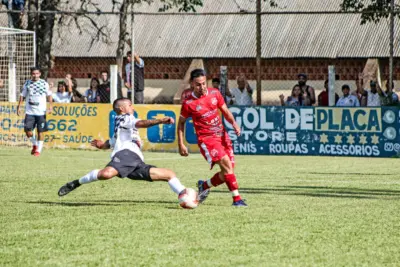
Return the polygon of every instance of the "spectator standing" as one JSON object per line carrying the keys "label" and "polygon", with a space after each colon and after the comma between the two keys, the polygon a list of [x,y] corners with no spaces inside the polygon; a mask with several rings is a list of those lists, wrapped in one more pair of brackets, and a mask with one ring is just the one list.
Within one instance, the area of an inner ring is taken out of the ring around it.
{"label": "spectator standing", "polygon": [[336,104],[337,107],[359,107],[360,105],[358,98],[355,96],[350,94],[350,86],[346,84],[342,86],[342,88],[343,96],[339,98],[338,102]]}
{"label": "spectator standing", "polygon": [[228,89],[227,87],[227,96],[233,97],[232,98],[230,102],[231,104],[235,104],[241,106],[248,105],[252,105],[253,103],[252,97],[253,91],[253,90],[250,86],[244,75],[241,75],[237,77],[237,83],[238,87],[236,88]]}
{"label": "spectator standing", "polygon": [[107,71],[102,71],[101,74],[101,82],[103,82],[99,85],[98,90],[97,102],[100,103],[110,103],[110,83]]}
{"label": "spectator standing", "polygon": [[57,92],[53,94],[53,101],[59,103],[71,103],[73,96],[71,84],[68,85],[68,89],[67,90],[67,86],[64,81],[59,81],[58,84],[57,88]]}
{"label": "spectator standing", "polygon": [[393,106],[398,105],[399,101],[398,95],[394,92],[393,93],[394,87],[394,83],[392,83],[392,87],[390,89],[389,86],[389,80],[387,80],[386,85],[386,90],[384,93],[381,89],[378,84],[378,91],[380,94],[380,99],[382,106]]}
{"label": "spectator standing", "polygon": [[[324,91],[321,92],[318,96],[318,106],[329,106],[329,100],[328,85],[329,81],[327,80],[325,80],[324,87]],[[335,106],[339,98],[339,96],[335,91]]]}
{"label": "spectator standing", "polygon": [[305,93],[307,96],[308,97],[304,98],[304,105],[307,106],[311,106],[316,103],[315,91],[314,88],[308,85],[307,84],[307,75],[303,73],[299,74],[298,75],[298,83],[301,88],[303,96]]}
{"label": "spectator standing", "polygon": [[90,88],[86,90],[84,94],[85,102],[90,103],[97,103],[100,99],[98,98],[98,94],[99,80],[96,78],[92,78],[90,84]]}
{"label": "spectator standing", "polygon": [[[138,53],[134,53],[134,103],[137,104],[143,104],[144,102],[144,63],[143,59],[139,57]],[[132,97],[132,85],[131,81],[132,61],[132,52],[128,50],[127,54],[127,58],[128,62],[125,67],[126,77],[126,81],[125,85],[128,89],[128,98],[131,99]]]}
{"label": "spectator standing", "polygon": [[282,94],[279,96],[280,100],[282,106],[303,106],[303,103],[302,92],[300,87],[297,83],[292,89],[291,96],[287,97],[286,103],[284,100],[284,95]]}
{"label": "spectator standing", "polygon": [[83,96],[77,89],[77,80],[74,78],[73,78],[71,74],[66,74],[65,80],[64,81],[67,87],[67,89],[70,85],[72,89],[72,94],[73,94],[71,102],[83,102]]}
{"label": "spectator standing", "polygon": [[366,89],[364,89],[362,83],[362,79],[359,79],[359,84],[358,89],[360,93],[361,97],[360,101],[362,106],[374,107],[381,106],[381,102],[382,90],[378,89],[378,87],[376,81],[370,81],[370,90]]}
{"label": "spectator standing", "polygon": [[[41,73],[40,69],[34,66],[31,70],[31,79],[27,80],[24,85],[22,91],[17,108],[17,116],[21,114],[20,108],[23,101],[26,100],[25,109],[24,131],[32,143],[32,147],[31,154],[35,156],[39,156],[43,147],[43,141],[44,137],[43,132],[47,132],[46,114],[46,97],[50,104],[50,108],[47,112],[51,114],[52,106],[52,93],[49,88],[49,84],[44,80],[40,79]],[[37,129],[37,139],[34,137],[33,132],[36,127]]]}

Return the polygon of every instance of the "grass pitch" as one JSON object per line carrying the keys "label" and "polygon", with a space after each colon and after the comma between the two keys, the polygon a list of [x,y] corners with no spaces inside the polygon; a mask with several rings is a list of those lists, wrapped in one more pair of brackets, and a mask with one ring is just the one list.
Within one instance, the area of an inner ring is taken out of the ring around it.
{"label": "grass pitch", "polygon": [[[116,178],[110,181],[84,185],[62,199],[57,196],[58,188],[68,181],[78,178],[95,168],[101,168],[109,161],[109,151],[45,150],[40,158],[31,157],[27,148],[4,148],[0,149],[1,168],[0,173],[0,266],[7,266],[362,266],[398,266],[400,259],[399,209],[400,203],[400,176],[398,170],[398,159],[306,157],[238,156],[236,171],[242,195],[247,201],[249,208],[232,208],[230,193],[224,185],[213,190],[206,202],[195,210],[185,210],[178,207],[177,199],[165,182],[149,183]],[[197,153],[185,159],[176,154],[154,153],[144,153],[148,163],[173,169],[186,186],[193,187],[198,178],[210,177],[214,172],[209,170],[206,162]]]}

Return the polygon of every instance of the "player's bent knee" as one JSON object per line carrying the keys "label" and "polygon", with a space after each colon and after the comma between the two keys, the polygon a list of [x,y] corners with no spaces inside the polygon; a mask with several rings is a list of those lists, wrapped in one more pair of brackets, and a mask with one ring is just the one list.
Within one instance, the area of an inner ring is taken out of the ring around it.
{"label": "player's bent knee", "polygon": [[230,159],[227,155],[223,157],[220,161],[220,166],[223,173],[233,173],[233,167]]}
{"label": "player's bent knee", "polygon": [[99,176],[101,178],[106,179],[110,179],[117,175],[116,174],[114,170],[108,169],[104,169],[100,171]]}

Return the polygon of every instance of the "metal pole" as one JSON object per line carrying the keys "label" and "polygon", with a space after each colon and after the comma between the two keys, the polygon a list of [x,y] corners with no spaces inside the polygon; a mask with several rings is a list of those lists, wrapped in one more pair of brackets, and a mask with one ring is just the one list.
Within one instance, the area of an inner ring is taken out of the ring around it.
{"label": "metal pole", "polygon": [[132,103],[135,104],[134,100],[135,90],[135,82],[134,78],[135,74],[135,59],[134,55],[135,55],[134,45],[135,41],[134,36],[134,17],[133,8],[134,4],[132,2],[131,11],[131,48],[130,46],[131,52],[131,92],[132,90],[131,99]]}
{"label": "metal pole", "polygon": [[256,71],[256,79],[257,101],[257,105],[261,105],[261,13],[260,15],[261,9],[261,0],[257,0],[257,7],[256,12],[257,10],[256,21]]}
{"label": "metal pole", "polygon": [[328,89],[327,87],[328,92],[327,92],[328,94],[329,106],[334,106],[336,105],[335,100],[335,75],[336,77],[335,66],[333,65],[329,65],[328,68]]}
{"label": "metal pole", "polygon": [[392,91],[393,79],[393,66],[394,46],[394,0],[391,0],[390,7],[390,48],[389,67],[389,87],[386,89],[389,89],[389,91]]}

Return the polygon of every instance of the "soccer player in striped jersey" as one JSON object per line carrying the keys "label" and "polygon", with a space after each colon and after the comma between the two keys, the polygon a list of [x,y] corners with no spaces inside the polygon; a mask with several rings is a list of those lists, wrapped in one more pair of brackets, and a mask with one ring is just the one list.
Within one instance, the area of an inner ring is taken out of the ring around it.
{"label": "soccer player in striped jersey", "polygon": [[[24,131],[32,143],[32,147],[31,154],[39,157],[43,147],[44,132],[47,132],[46,114],[46,97],[50,104],[50,108],[47,112],[51,114],[52,106],[52,93],[47,82],[40,78],[41,72],[39,68],[33,67],[31,70],[31,79],[27,80],[24,85],[20,97],[17,109],[17,113],[18,117],[21,113],[20,107],[23,101],[26,100],[25,109]],[[36,127],[37,131],[37,138],[34,137],[33,132]]]}
{"label": "soccer player in striped jersey", "polygon": [[105,142],[98,140],[92,141],[91,145],[99,149],[106,149],[113,148],[111,155],[111,161],[104,169],[98,170],[93,170],[79,179],[70,182],[61,187],[58,192],[59,197],[64,196],[82,185],[101,180],[108,180],[116,176],[122,178],[126,177],[133,180],[156,181],[164,181],[168,183],[173,192],[179,195],[185,188],[172,170],[160,168],[144,163],[144,157],[140,149],[140,139],[138,133],[138,128],[146,128],[160,124],[174,124],[174,119],[170,117],[165,117],[161,119],[147,120],[140,120],[135,118],[133,114],[134,110],[130,99],[125,98],[121,98],[114,101],[113,108],[117,115],[115,119],[114,135],[112,139]]}

